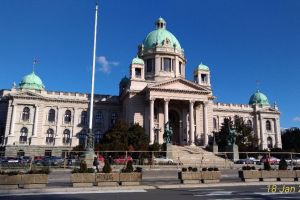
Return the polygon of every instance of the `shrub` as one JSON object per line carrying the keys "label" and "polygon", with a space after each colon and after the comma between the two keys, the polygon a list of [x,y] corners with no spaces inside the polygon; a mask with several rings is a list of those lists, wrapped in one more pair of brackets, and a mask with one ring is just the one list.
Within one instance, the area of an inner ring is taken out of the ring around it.
{"label": "shrub", "polygon": [[134,171],[133,168],[133,162],[132,161],[128,161],[126,165],[126,168],[124,168],[120,171],[123,173],[130,173]]}
{"label": "shrub", "polygon": [[188,167],[188,171],[192,171],[193,168],[190,166]]}
{"label": "shrub", "polygon": [[108,161],[106,159],[105,162],[103,169],[102,168],[103,173],[110,173],[112,170],[110,165]]}
{"label": "shrub", "polygon": [[186,172],[187,170],[187,168],[183,167],[182,170],[182,172]]}
{"label": "shrub", "polygon": [[85,161],[81,161],[80,166],[80,171],[84,171],[82,172],[87,171],[87,165]]}
{"label": "shrub", "polygon": [[286,160],[283,158],[282,158],[279,163],[279,170],[287,170],[288,165],[287,164]]}
{"label": "shrub", "polygon": [[207,168],[202,168],[202,171],[207,171]]}
{"label": "shrub", "polygon": [[197,172],[199,170],[195,167],[193,168],[192,169],[193,172]]}
{"label": "shrub", "polygon": [[219,171],[219,169],[218,168],[214,168],[213,171]]}
{"label": "shrub", "polygon": [[294,167],[293,170],[300,170],[300,167]]}
{"label": "shrub", "polygon": [[135,171],[133,172],[137,172],[141,173],[142,172],[142,168],[140,167],[136,167]]}
{"label": "shrub", "polygon": [[34,169],[27,172],[27,174],[49,174],[50,173],[50,169],[48,168],[44,168],[39,170]]}
{"label": "shrub", "polygon": [[253,167],[252,165],[251,170],[255,170],[256,169],[254,165]]}
{"label": "shrub", "polygon": [[270,171],[271,169],[270,163],[268,162],[264,162],[264,170]]}
{"label": "shrub", "polygon": [[213,171],[213,168],[210,167],[209,169],[208,167],[208,171]]}

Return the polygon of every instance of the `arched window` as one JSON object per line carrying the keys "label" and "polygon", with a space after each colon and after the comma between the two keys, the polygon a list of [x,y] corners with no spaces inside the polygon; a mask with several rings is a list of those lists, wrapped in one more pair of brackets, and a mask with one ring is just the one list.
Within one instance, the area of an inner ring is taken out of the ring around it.
{"label": "arched window", "polygon": [[26,106],[23,110],[22,116],[22,120],[25,121],[29,121],[30,113],[30,109],[27,107]]}
{"label": "arched window", "polygon": [[86,125],[88,121],[87,115],[87,111],[82,111],[81,114],[81,123],[82,125]]}
{"label": "arched window", "polygon": [[267,131],[271,131],[271,123],[268,119],[266,122],[266,129]]}
{"label": "arched window", "polygon": [[66,110],[65,112],[64,121],[66,123],[71,123],[71,111],[70,110]]}
{"label": "arched window", "polygon": [[103,113],[100,111],[99,110],[96,114],[95,118],[95,122],[98,124],[102,124],[103,122]]}
{"label": "arched window", "polygon": [[250,120],[247,121],[247,126],[251,128],[252,128],[252,121]]}
{"label": "arched window", "polygon": [[69,144],[70,142],[70,130],[69,129],[65,129],[63,133],[63,144]]}
{"label": "arched window", "polygon": [[55,110],[54,109],[50,109],[48,113],[48,122],[55,122]]}
{"label": "arched window", "polygon": [[267,145],[269,149],[273,148],[273,142],[271,137],[268,137],[267,140]]}
{"label": "arched window", "polygon": [[49,128],[47,131],[46,139],[46,143],[48,144],[52,144],[54,141],[54,133],[53,129]]}
{"label": "arched window", "polygon": [[213,118],[213,128],[216,129],[217,129],[217,122],[216,118]]}
{"label": "arched window", "polygon": [[94,143],[96,144],[100,144],[101,141],[103,137],[103,133],[102,132],[98,130],[98,131],[95,132]]}
{"label": "arched window", "polygon": [[86,130],[82,130],[79,134],[79,145],[81,145],[85,146],[85,145],[86,141],[85,143],[86,139]]}
{"label": "arched window", "polygon": [[29,130],[25,127],[23,127],[20,132],[20,134],[19,143],[24,144],[22,143],[27,143],[28,131]]}

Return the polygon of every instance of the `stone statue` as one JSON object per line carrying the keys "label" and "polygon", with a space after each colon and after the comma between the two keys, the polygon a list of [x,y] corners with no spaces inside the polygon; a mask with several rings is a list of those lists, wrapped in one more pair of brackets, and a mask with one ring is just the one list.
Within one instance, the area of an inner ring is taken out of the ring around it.
{"label": "stone statue", "polygon": [[228,145],[234,145],[236,141],[236,131],[234,129],[230,129],[230,126],[229,128],[228,143]]}
{"label": "stone statue", "polygon": [[171,138],[173,134],[173,132],[170,126],[169,127],[169,122],[168,122],[165,124],[163,138],[164,138],[164,142],[167,144],[171,142]]}

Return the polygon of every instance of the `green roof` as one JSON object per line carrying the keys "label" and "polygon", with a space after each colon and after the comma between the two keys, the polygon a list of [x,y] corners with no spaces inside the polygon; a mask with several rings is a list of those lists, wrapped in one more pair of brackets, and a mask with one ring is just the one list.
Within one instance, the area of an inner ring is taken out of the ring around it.
{"label": "green roof", "polygon": [[136,57],[132,60],[132,64],[140,64],[144,65],[144,61],[138,57]]}
{"label": "green roof", "polygon": [[156,24],[161,23],[162,23],[165,25],[162,27],[157,26],[156,30],[154,30],[147,35],[143,42],[144,48],[147,49],[153,48],[156,47],[161,47],[165,46],[178,49],[181,49],[180,43],[174,35],[166,29],[165,24],[166,23],[164,19],[160,17],[160,18],[156,20]]}
{"label": "green roof", "polygon": [[257,92],[253,94],[250,98],[249,103],[251,105],[266,105],[266,106],[270,105],[268,101],[268,98],[262,93],[258,91]]}
{"label": "green roof", "polygon": [[45,86],[43,84],[41,79],[36,75],[35,74],[34,72],[33,72],[29,74],[23,77],[23,78],[19,84],[19,87],[22,89],[28,89],[41,90],[45,88]]}
{"label": "green roof", "polygon": [[199,70],[205,70],[209,71],[209,67],[201,63],[200,63],[197,68]]}

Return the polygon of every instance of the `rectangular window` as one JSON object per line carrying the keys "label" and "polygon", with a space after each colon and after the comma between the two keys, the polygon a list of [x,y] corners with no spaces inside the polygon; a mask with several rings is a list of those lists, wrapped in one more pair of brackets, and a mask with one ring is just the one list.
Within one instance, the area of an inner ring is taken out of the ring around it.
{"label": "rectangular window", "polygon": [[179,62],[179,74],[182,74],[181,69],[182,71],[181,67],[182,69],[182,62]]}
{"label": "rectangular window", "polygon": [[171,59],[169,58],[163,58],[163,61],[164,71],[170,72],[171,70]]}
{"label": "rectangular window", "polygon": [[201,82],[203,83],[207,83],[207,75],[205,74],[201,74]]}
{"label": "rectangular window", "polygon": [[141,68],[135,68],[135,77],[137,78],[141,78]]}
{"label": "rectangular window", "polygon": [[174,71],[175,65],[175,61],[176,60],[172,59],[172,71]]}
{"label": "rectangular window", "polygon": [[155,70],[153,70],[154,66],[154,59],[147,59],[146,63],[147,67],[146,65],[147,69],[147,71],[145,72],[150,73]]}
{"label": "rectangular window", "polygon": [[45,150],[45,151],[44,155],[47,156],[52,156],[52,150]]}

